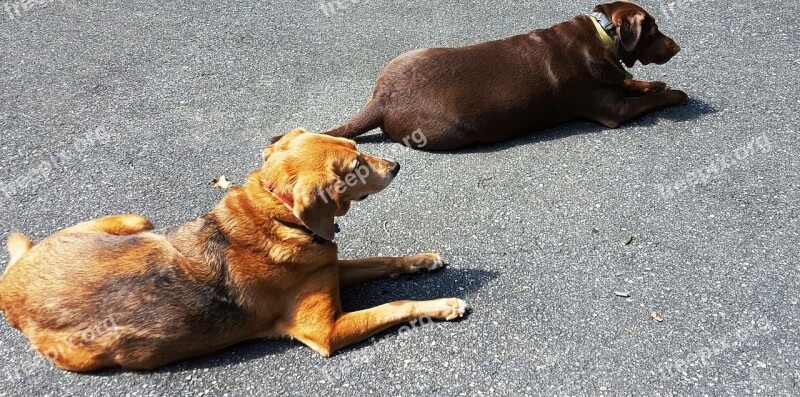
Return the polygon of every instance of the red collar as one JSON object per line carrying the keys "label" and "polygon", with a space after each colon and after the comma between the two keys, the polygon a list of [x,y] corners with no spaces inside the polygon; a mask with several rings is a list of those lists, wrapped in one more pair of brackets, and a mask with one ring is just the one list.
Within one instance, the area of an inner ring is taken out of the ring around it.
{"label": "red collar", "polygon": [[[293,201],[284,195],[274,191],[274,187],[273,183],[269,181],[265,181],[264,185],[267,190],[268,191],[280,199],[291,210],[293,210],[294,205]],[[316,243],[323,243],[328,241],[318,235],[309,229],[307,227],[303,226],[304,229],[308,231],[308,232]],[[334,233],[340,233],[340,228],[338,223],[334,223]]]}
{"label": "red collar", "polygon": [[274,190],[273,183],[269,181],[266,181],[265,184],[266,189],[271,193],[277,197],[282,201],[291,209],[293,209],[294,205],[293,201],[284,195],[275,191]]}

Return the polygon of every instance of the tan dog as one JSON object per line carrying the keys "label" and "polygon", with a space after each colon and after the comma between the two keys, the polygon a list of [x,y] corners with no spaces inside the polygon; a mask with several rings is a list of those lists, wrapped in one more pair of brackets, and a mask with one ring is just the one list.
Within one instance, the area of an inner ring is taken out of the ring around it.
{"label": "tan dog", "polygon": [[23,234],[13,234],[9,240],[10,263],[0,282],[0,307],[11,325],[21,330],[35,349],[65,370],[88,371],[117,366],[133,369],[150,369],[189,357],[206,354],[247,339],[288,336],[299,340],[324,356],[388,328],[423,316],[450,321],[465,314],[466,303],[455,298],[426,301],[399,301],[356,312],[344,313],[340,305],[339,286],[444,266],[440,256],[430,253],[407,257],[339,260],[334,239],[334,217],[344,215],[352,202],[385,189],[400,169],[396,162],[359,153],[351,140],[307,133],[299,128],[263,151],[264,167],[251,173],[244,186],[231,189],[210,213],[173,229],[156,231],[146,219],[137,215],[118,215],[82,223],[55,233],[34,246]]}

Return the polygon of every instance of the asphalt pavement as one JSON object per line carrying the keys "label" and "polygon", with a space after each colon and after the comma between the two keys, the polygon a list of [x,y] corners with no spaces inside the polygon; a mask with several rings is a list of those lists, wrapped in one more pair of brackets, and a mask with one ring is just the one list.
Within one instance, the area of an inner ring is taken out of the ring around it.
{"label": "asphalt pavement", "polygon": [[[662,80],[690,94],[688,106],[661,111],[612,130],[587,122],[575,122],[508,143],[448,153],[410,151],[374,133],[358,140],[362,151],[401,161],[402,173],[386,191],[356,205],[340,222],[339,246],[342,258],[438,251],[450,261],[450,267],[439,273],[369,283],[343,291],[346,308],[354,310],[393,300],[458,296],[471,304],[474,310],[461,321],[418,324],[388,331],[324,360],[300,343],[286,340],[255,341],[147,373],[114,370],[82,375],[61,371],[31,350],[24,336],[0,320],[0,396],[356,395],[517,396],[800,396],[800,253],[798,129],[800,66],[799,2],[703,0],[639,0],[659,21],[660,28],[682,45],[683,51],[665,66],[633,67],[636,78]],[[382,67],[396,55],[415,48],[465,45],[545,27],[590,11],[596,3],[584,1],[255,1],[245,2],[175,1],[1,0],[0,19],[0,234],[20,230],[38,239],[74,223],[114,213],[142,213],[159,226],[176,225],[205,213],[222,196],[209,182],[223,173],[237,183],[259,165],[259,154],[272,136],[301,126],[316,132],[337,126],[364,104]]]}

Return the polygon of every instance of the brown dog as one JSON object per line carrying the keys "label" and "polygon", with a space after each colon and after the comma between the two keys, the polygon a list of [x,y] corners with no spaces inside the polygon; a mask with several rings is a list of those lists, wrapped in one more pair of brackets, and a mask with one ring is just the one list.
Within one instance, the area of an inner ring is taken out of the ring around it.
{"label": "brown dog", "polygon": [[627,2],[615,2],[596,6],[593,15],[582,15],[547,29],[542,29],[504,39],[458,48],[436,48],[411,51],[392,60],[379,77],[372,97],[361,111],[343,125],[326,133],[333,136],[352,138],[378,127],[393,140],[408,146],[430,150],[451,150],[478,143],[494,143],[508,140],[573,119],[591,119],[611,129],[650,110],[686,103],[688,97],[684,92],[668,89],[664,82],[646,82],[629,79],[620,61],[631,68],[635,62],[664,64],[681,50],[674,41],[660,32],[653,17],[637,5]]}
{"label": "brown dog", "polygon": [[400,169],[396,162],[359,153],[351,140],[306,133],[297,129],[263,151],[264,166],[251,174],[244,186],[231,189],[210,213],[171,230],[154,230],[149,221],[139,215],[118,215],[82,223],[55,233],[34,246],[24,235],[14,234],[9,240],[10,263],[0,282],[0,307],[11,325],[21,330],[35,349],[65,370],[87,371],[116,366],[134,369],[150,369],[189,357],[206,354],[247,339],[288,336],[300,340],[323,356],[398,324],[422,317],[450,320],[463,316],[467,304],[455,298],[426,301],[400,301],[345,314],[340,306],[339,287],[378,278],[443,267],[443,260],[436,254],[421,254],[409,257],[338,260],[333,217],[346,214],[352,202],[385,189]]}

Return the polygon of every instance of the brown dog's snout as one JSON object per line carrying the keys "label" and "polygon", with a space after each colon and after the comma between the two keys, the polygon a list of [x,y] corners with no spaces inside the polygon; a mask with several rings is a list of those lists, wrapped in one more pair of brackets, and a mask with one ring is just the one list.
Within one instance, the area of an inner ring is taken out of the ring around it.
{"label": "brown dog's snout", "polygon": [[390,171],[393,177],[397,175],[399,172],[401,167],[399,163],[395,162],[393,167]]}
{"label": "brown dog's snout", "polygon": [[673,58],[673,57],[680,52],[681,48],[673,39],[663,34],[663,38],[656,42],[658,47],[653,48],[649,55],[650,56],[644,55],[639,60],[644,64],[654,63],[660,65],[664,64]]}
{"label": "brown dog's snout", "polygon": [[681,48],[673,39],[669,38],[667,38],[668,42],[667,43],[667,47],[672,54],[674,55],[680,52]]}

